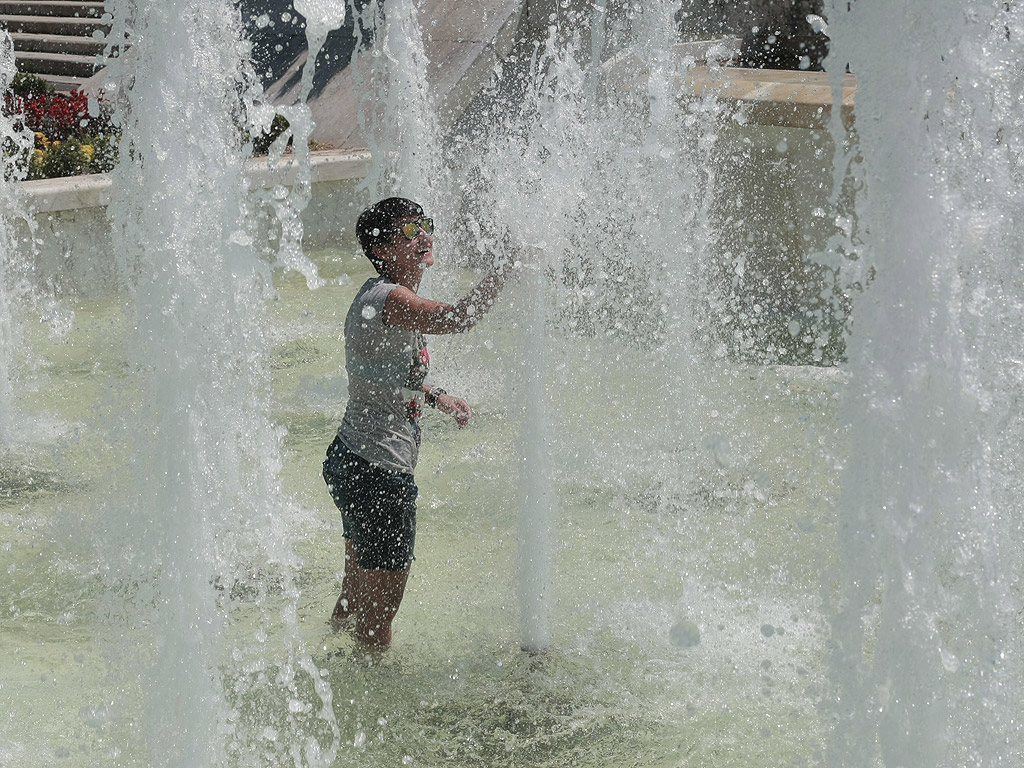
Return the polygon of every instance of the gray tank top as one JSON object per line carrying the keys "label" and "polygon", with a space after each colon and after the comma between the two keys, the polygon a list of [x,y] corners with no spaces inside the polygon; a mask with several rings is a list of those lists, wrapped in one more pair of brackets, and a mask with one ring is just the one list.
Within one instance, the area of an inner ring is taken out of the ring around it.
{"label": "gray tank top", "polygon": [[413,473],[416,465],[420,440],[419,418],[422,412],[423,386],[429,371],[429,355],[422,334],[383,324],[383,313],[386,297],[397,285],[379,276],[367,280],[359,290],[347,314],[344,330],[349,397],[345,414],[338,432],[341,441],[353,452],[372,463],[393,471]]}

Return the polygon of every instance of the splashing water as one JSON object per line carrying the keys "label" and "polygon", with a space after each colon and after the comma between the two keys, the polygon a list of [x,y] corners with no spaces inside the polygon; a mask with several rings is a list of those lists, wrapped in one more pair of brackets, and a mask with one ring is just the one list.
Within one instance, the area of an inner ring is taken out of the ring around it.
{"label": "splashing water", "polygon": [[[5,450],[15,439],[16,409],[12,375],[18,366],[17,351],[21,346],[18,319],[19,313],[15,303],[22,290],[17,284],[19,271],[16,267],[17,250],[10,228],[10,220],[21,211],[15,199],[14,184],[25,177],[25,169],[18,167],[17,158],[32,145],[32,136],[26,128],[17,129],[7,113],[0,115],[0,135],[3,139],[4,149],[0,171],[0,200],[4,212],[0,227],[0,447]],[[0,91],[6,92],[15,74],[14,49],[10,36],[5,30],[0,32]]]}
{"label": "splashing water", "polygon": [[[524,243],[524,278],[472,335],[437,342],[438,375],[452,374],[479,408],[470,431],[428,422],[422,469],[423,540],[391,656],[378,667],[354,662],[343,643],[311,639],[330,604],[340,542],[324,494],[286,497],[280,485],[306,488],[338,415],[339,311],[352,291],[339,281],[313,292],[276,274],[245,245],[259,195],[245,190],[238,114],[259,114],[230,4],[201,2],[114,10],[115,30],[132,27],[137,57],[127,109],[113,215],[121,293],[108,298],[130,349],[122,369],[65,372],[63,393],[103,382],[77,413],[82,445],[55,448],[70,478],[87,466],[99,491],[58,490],[53,528],[96,533],[95,558],[68,544],[39,522],[35,496],[1,508],[13,660],[5,660],[0,695],[16,725],[47,697],[38,679],[74,679],[59,662],[74,633],[100,636],[110,678],[75,691],[70,718],[89,737],[36,750],[53,761],[78,754],[131,764],[260,765],[755,765],[1016,766],[1020,753],[1021,477],[1024,287],[1019,276],[1024,10],[1017,4],[936,2],[925,9],[862,1],[827,8],[835,85],[847,60],[860,80],[854,133],[834,115],[833,134],[744,125],[745,111],[679,87],[694,61],[675,55],[672,3],[557,9],[535,37],[518,46],[454,135],[437,128],[415,5],[397,2],[380,21],[379,54],[359,53],[365,125],[374,144],[373,196],[402,192],[437,210],[443,284],[468,282],[510,243]],[[533,570],[521,569],[522,617],[543,619],[516,632],[514,571],[519,482],[539,504]],[[93,620],[39,596],[55,584],[88,594]],[[644,66],[634,88],[617,88],[608,73],[627,47]],[[339,251],[319,263],[359,278],[366,264]],[[823,355],[829,322],[852,308],[837,324],[849,350]],[[29,755],[33,744],[1,733],[0,757]],[[786,315],[790,268],[809,283]],[[783,355],[768,332],[793,326],[792,347]],[[797,252],[774,273],[753,257]],[[520,645],[549,650],[538,658],[519,653]],[[178,135],[202,136],[183,153]],[[57,359],[61,344],[36,342]]]}
{"label": "splashing water", "polygon": [[274,106],[261,102],[254,80],[250,108],[253,123],[265,131],[269,129],[275,116],[279,114],[288,119],[288,129],[273,142],[267,157],[268,166],[279,165],[286,148],[291,148],[292,156],[289,161],[296,164],[298,171],[289,194],[279,187],[271,191],[269,201],[281,226],[278,260],[284,266],[305,275],[310,290],[320,287],[324,283],[313,263],[305,257],[302,248],[303,229],[301,215],[312,199],[310,139],[314,128],[311,112],[306,102],[312,90],[315,64],[329,32],[341,27],[346,17],[346,4],[337,0],[296,0],[294,7],[306,20],[307,57],[302,70],[298,101],[294,104]]}
{"label": "splashing water", "polygon": [[[120,625],[111,628],[112,656],[130,653],[115,644],[123,632],[135,635],[138,647],[123,659],[129,698],[136,690],[144,701],[144,733],[151,765],[211,765],[259,747],[270,762],[290,754],[299,765],[330,765],[338,731],[330,715],[330,696],[297,630],[288,506],[275,480],[280,469],[279,437],[269,421],[267,347],[261,320],[271,289],[271,271],[236,234],[248,227],[242,171],[244,156],[238,120],[238,92],[247,92],[246,54],[230,4],[171,4],[134,8],[132,85],[123,119],[122,157],[132,158],[114,171],[113,232],[123,277],[132,295],[130,357],[142,374],[138,392],[123,392],[132,402],[123,429],[133,444],[127,485],[116,474],[111,497],[97,514],[111,600],[108,612]],[[269,664],[277,667],[272,696],[301,700],[300,690],[314,688],[318,704],[289,708],[286,720],[249,726],[244,712],[263,696],[267,683],[257,671]],[[227,620],[245,612],[239,596],[279,605],[281,624],[257,616],[257,640],[228,637]],[[292,737],[269,747],[259,734],[270,725]],[[324,744],[309,736],[308,721],[321,721]],[[244,671],[223,678],[220,670],[231,659]],[[247,673],[244,661],[258,653],[260,664]],[[200,142],[183,146],[178,136],[200,136]]]}
{"label": "splashing water", "polygon": [[441,145],[435,107],[426,76],[428,66],[416,5],[412,0],[398,0],[388,5],[385,13],[374,3],[361,10],[359,29],[377,29],[376,43],[371,50],[362,52],[354,59],[356,85],[360,89],[359,122],[374,160],[373,167],[364,184],[373,200],[396,194],[418,201],[431,210],[442,211],[447,209],[440,196],[445,165],[441,160]]}
{"label": "splashing water", "polygon": [[1023,9],[1014,4],[989,3],[966,9],[959,3],[939,2],[922,9],[858,2],[830,17],[835,62],[848,61],[863,85],[857,94],[857,174],[865,189],[858,199],[855,248],[874,276],[856,315],[850,363],[854,377],[847,406],[852,442],[842,513],[843,592],[835,623],[834,673],[840,706],[833,764],[867,764],[880,751],[885,765],[1012,765],[1019,760],[1020,734],[1012,691],[1020,687],[1017,634],[1021,593],[1019,548],[1005,545],[1019,539],[1019,428],[1015,415],[1023,386],[1012,345],[1021,317],[1022,284],[1010,264],[1022,247],[1022,230],[1013,220],[1024,178],[1019,137]]}
{"label": "splashing water", "polygon": [[[635,103],[599,92],[604,39],[596,34],[588,47],[553,23],[533,48],[521,47],[504,66],[487,100],[471,109],[466,131],[448,161],[461,192],[457,233],[462,263],[487,265],[494,253],[521,246],[526,277],[505,301],[522,320],[522,334],[509,358],[521,373],[510,377],[508,402],[517,403],[521,455],[518,510],[521,563],[518,582],[523,648],[546,648],[550,642],[552,536],[558,505],[551,487],[555,474],[573,472],[623,481],[635,465],[595,445],[592,450],[557,435],[571,433],[547,404],[559,387],[575,386],[549,374],[576,337],[606,336],[610,343],[627,343],[651,350],[666,390],[656,417],[644,421],[644,440],[677,471],[672,452],[692,440],[692,416],[682,414],[697,406],[690,371],[691,304],[677,297],[693,295],[697,270],[689,266],[707,229],[710,173],[708,159],[715,145],[715,131],[689,132],[682,123],[710,128],[720,116],[713,98],[694,100],[682,114],[668,95],[677,75],[671,56],[661,54],[671,34],[671,7],[652,7],[637,24],[638,48],[658,61],[646,84],[649,95]],[[626,153],[639,159],[625,173],[615,158]],[[563,453],[588,456],[571,470],[565,467]],[[672,263],[648,256],[676,250]],[[604,398],[597,392],[580,392],[596,404]],[[652,189],[675,189],[675,195],[651,195]],[[584,358],[579,365],[599,365],[596,359]],[[604,25],[601,7],[592,13]],[[694,140],[678,139],[688,131]]]}
{"label": "splashing water", "polygon": [[[0,445],[9,446],[13,434],[14,406],[11,373],[14,366],[13,353],[17,346],[14,314],[10,305],[10,288],[8,284],[8,264],[14,256],[5,222],[0,235],[0,299],[0,352],[3,356],[0,360]],[[0,40],[0,84],[6,90],[14,74],[13,45],[8,34],[4,33]],[[10,198],[8,162],[4,162],[0,179],[0,195],[5,202]],[[6,124],[2,126],[2,135],[6,137],[14,132],[9,119],[4,116]]]}

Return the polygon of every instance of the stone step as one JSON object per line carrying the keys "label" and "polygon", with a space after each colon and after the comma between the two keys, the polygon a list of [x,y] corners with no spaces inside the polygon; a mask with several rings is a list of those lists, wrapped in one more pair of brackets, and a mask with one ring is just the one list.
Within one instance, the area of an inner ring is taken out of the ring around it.
{"label": "stone step", "polygon": [[59,92],[69,93],[81,88],[84,82],[83,78],[63,75],[39,75],[45,80],[51,84]]}
{"label": "stone step", "polygon": [[59,17],[99,18],[104,15],[104,4],[100,2],[83,2],[72,0],[0,0],[0,14],[9,15]]}
{"label": "stone step", "polygon": [[109,29],[109,25],[95,18],[69,17],[53,17],[0,14],[0,27],[4,27],[11,33],[23,33],[88,37],[98,30],[106,33]]}
{"label": "stone step", "polygon": [[96,70],[97,57],[69,54],[30,52],[19,52],[16,57],[16,64],[19,71],[43,76],[58,75],[80,78],[90,77]]}
{"label": "stone step", "polygon": [[16,32],[11,35],[17,57],[22,52],[42,52],[85,55],[94,55],[103,53],[105,46],[104,40],[91,37],[82,37],[62,35],[47,35]]}

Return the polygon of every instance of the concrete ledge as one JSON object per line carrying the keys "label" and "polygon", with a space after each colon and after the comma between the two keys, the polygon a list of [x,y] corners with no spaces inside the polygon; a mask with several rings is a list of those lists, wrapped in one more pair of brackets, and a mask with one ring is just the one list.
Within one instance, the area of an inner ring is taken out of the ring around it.
{"label": "concrete ledge", "polygon": [[[27,196],[32,213],[41,213],[103,207],[110,205],[112,184],[109,173],[21,182],[18,187]],[[371,159],[369,152],[349,152],[331,150],[311,153],[311,182],[318,183],[363,178],[369,171]],[[292,186],[298,174],[298,162],[290,154],[274,165],[270,165],[267,158],[254,158],[246,162],[245,173],[254,186],[271,187],[277,185]]]}
{"label": "concrete ledge", "polygon": [[[833,105],[833,94],[829,75],[823,72],[742,68],[729,65],[736,48],[735,39],[673,45],[672,58],[677,71],[676,86],[678,94],[710,95],[745,108],[751,122],[764,125],[801,128],[819,128],[828,126]],[[633,51],[627,50],[604,65],[606,88],[621,93],[643,92],[649,75],[649,64]],[[841,101],[843,123],[848,126],[852,123],[857,82],[853,74],[844,74]],[[719,61],[719,67],[709,67],[702,62]]]}
{"label": "concrete ledge", "polygon": [[[747,107],[750,120],[754,123],[784,127],[809,128],[827,127],[833,106],[833,94],[829,75],[823,72],[812,72],[725,67],[719,76],[712,77],[706,67],[696,67],[683,78],[686,85],[694,93],[700,95],[709,92],[721,99],[732,100]],[[857,82],[853,74],[844,74],[840,107],[844,124],[848,126],[852,123]]]}
{"label": "concrete ledge", "polygon": [[[310,165],[311,183],[315,184],[334,181],[363,178],[369,173],[372,155],[367,151],[328,150],[311,153]],[[290,186],[294,184],[300,168],[293,155],[283,157],[276,165],[270,165],[267,158],[254,158],[246,163],[245,174],[255,186],[270,187],[278,185]]]}
{"label": "concrete ledge", "polygon": [[108,206],[110,199],[111,180],[109,174],[93,174],[80,176],[20,182],[19,189],[28,199],[30,208],[36,213],[41,213]]}

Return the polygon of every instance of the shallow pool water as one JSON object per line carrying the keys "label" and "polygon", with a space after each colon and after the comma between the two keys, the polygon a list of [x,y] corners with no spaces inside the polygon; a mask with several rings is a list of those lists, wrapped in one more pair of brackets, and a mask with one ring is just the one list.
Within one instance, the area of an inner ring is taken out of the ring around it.
{"label": "shallow pool water", "polygon": [[[369,265],[347,250],[313,254],[329,284],[311,292],[301,277],[280,275],[266,315],[272,377],[271,418],[281,431],[282,516],[301,515],[294,570],[253,563],[253,587],[213,583],[236,654],[221,661],[218,674],[233,724],[257,735],[226,749],[223,760],[237,766],[287,753],[288,727],[337,750],[336,765],[727,766],[797,765],[818,762],[829,723],[820,706],[827,692],[828,611],[836,586],[835,504],[845,444],[836,413],[846,377],[839,368],[755,367],[710,362],[686,388],[686,404],[666,397],[667,358],[647,349],[552,331],[547,342],[552,362],[547,377],[551,438],[549,470],[556,494],[550,649],[533,655],[520,650],[517,523],[521,412],[517,402],[518,288],[470,335],[432,341],[435,380],[470,400],[477,415],[463,431],[434,411],[425,416],[416,561],[395,630],[394,648],[381,660],[364,659],[347,637],[331,635],[325,624],[343,572],[341,525],[319,476],[321,460],[345,407],[342,318]],[[126,316],[116,295],[73,302],[74,326],[64,338],[29,334],[38,361],[22,400],[33,425],[1,460],[0,545],[3,551],[0,681],[0,757],[8,765],[147,765],[142,723],[146,694],[130,672],[134,655],[144,665],[150,645],[136,643],[97,549],[95,517],[110,509],[110,490],[130,447],[123,411],[137,407],[138,375],[123,350]],[[272,655],[257,650],[280,640],[276,614],[290,599],[316,675],[329,685],[331,719],[308,679],[277,678]],[[277,711],[276,687],[293,685],[288,712]]]}

